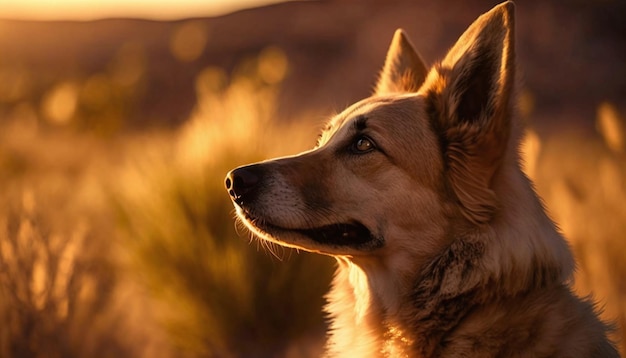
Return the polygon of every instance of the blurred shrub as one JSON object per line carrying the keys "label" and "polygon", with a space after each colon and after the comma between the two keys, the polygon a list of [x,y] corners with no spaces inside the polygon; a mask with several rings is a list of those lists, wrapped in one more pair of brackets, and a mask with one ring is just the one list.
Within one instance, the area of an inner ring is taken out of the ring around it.
{"label": "blurred shrub", "polygon": [[[289,354],[302,357],[319,355],[324,329],[321,313],[322,297],[328,288],[332,266],[331,260],[317,255],[296,255],[293,251],[254,240],[234,223],[234,211],[223,184],[225,173],[236,165],[268,158],[281,152],[293,152],[307,139],[312,145],[315,132],[305,124],[291,124],[296,128],[279,127],[273,117],[278,87],[262,79],[260,72],[258,59],[250,59],[240,67],[229,82],[225,73],[216,68],[207,68],[198,75],[197,86],[199,101],[195,114],[174,138],[156,135],[137,145],[132,159],[121,173],[118,187],[114,188],[119,217],[122,222],[134,272],[140,273],[159,303],[161,319],[166,324],[176,346],[188,356],[248,357],[283,356]],[[273,52],[271,58],[285,59]],[[296,133],[307,133],[301,139]],[[260,252],[259,247],[264,247],[266,252]]]}
{"label": "blurred shrub", "polygon": [[570,129],[541,140],[535,132],[530,132],[525,141],[525,152],[526,170],[536,182],[538,192],[546,202],[549,213],[558,224],[573,250],[579,268],[576,273],[575,288],[579,295],[586,296],[592,295],[599,303],[604,320],[615,323],[619,329],[612,337],[620,346],[622,354],[626,354],[624,329],[626,325],[626,305],[624,299],[626,295],[626,244],[623,237],[626,232],[626,156],[624,150],[624,121],[611,103],[604,103],[599,106],[596,121],[599,135]]}
{"label": "blurred shrub", "polygon": [[[130,329],[126,315],[126,309],[121,310],[118,301],[119,284],[118,273],[107,259],[108,243],[103,231],[97,232],[93,227],[97,222],[67,206],[65,199],[71,198],[71,193],[65,192],[56,194],[15,185],[5,185],[0,215],[0,357],[92,357],[115,356],[141,356],[148,345],[141,337],[138,329]],[[61,212],[72,216],[73,220],[55,221]],[[44,205],[38,205],[37,199],[42,199]]]}
{"label": "blurred shrub", "polygon": [[123,252],[111,219],[111,212],[103,187],[111,178],[110,166],[113,158],[120,158],[122,147],[89,135],[52,131],[40,127],[34,114],[26,108],[3,121],[0,133],[0,249],[0,357],[102,357],[106,356],[161,357],[173,355],[160,327],[153,323],[150,300],[122,269],[116,256],[118,252]]}

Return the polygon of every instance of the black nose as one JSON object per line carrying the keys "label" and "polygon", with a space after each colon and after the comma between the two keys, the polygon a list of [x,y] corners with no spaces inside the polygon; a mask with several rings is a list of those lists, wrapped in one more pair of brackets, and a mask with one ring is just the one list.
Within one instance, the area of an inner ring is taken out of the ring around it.
{"label": "black nose", "polygon": [[251,200],[256,193],[256,188],[261,176],[261,172],[257,165],[251,165],[235,169],[228,173],[225,180],[225,185],[228,192],[235,202],[240,205]]}

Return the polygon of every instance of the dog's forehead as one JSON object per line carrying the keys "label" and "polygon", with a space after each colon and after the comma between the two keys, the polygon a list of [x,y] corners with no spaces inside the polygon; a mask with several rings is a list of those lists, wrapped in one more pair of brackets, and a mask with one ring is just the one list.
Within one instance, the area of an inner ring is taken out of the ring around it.
{"label": "dog's forehead", "polygon": [[339,127],[345,126],[349,122],[355,121],[357,118],[364,117],[371,117],[372,114],[391,105],[397,101],[398,97],[371,97],[366,99],[365,99],[358,102],[349,107],[337,116],[334,118],[338,122],[334,124]]}
{"label": "dog's forehead", "polygon": [[[411,117],[419,106],[419,97],[414,94],[408,95],[397,95],[382,97],[371,97],[358,102],[349,107],[345,110],[331,119],[328,123],[324,131],[323,136],[329,138],[339,131],[350,131],[352,128],[359,127],[352,124],[364,118],[367,119],[368,127],[377,127],[382,128],[392,126],[401,119]],[[402,124],[406,126],[407,122]]]}

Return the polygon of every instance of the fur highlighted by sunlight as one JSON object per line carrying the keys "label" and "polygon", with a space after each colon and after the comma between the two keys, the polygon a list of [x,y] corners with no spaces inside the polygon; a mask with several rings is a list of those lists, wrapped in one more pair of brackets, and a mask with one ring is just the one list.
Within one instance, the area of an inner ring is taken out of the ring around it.
{"label": "fur highlighted by sunlight", "polygon": [[514,4],[507,1],[476,19],[441,61],[428,68],[400,29],[395,33],[374,95],[351,106],[330,120],[316,148],[295,156],[280,158],[237,168],[229,173],[225,182],[240,218],[253,233],[270,242],[336,257],[338,265],[326,309],[332,319],[327,350],[329,356],[364,357],[613,357],[619,356],[607,336],[608,327],[598,319],[592,302],[576,297],[569,286],[575,264],[567,244],[545,212],[540,201],[520,167],[518,148],[522,128],[513,115],[515,74]]}

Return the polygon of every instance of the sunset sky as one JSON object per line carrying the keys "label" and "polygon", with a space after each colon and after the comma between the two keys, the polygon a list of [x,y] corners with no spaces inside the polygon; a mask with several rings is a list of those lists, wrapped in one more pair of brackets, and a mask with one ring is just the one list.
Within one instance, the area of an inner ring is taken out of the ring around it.
{"label": "sunset sky", "polygon": [[192,17],[214,16],[234,11],[243,8],[260,6],[265,4],[281,2],[286,0],[0,0],[0,19],[51,20],[90,20],[111,17],[123,17],[144,18],[164,20]]}

